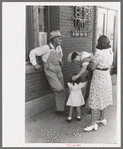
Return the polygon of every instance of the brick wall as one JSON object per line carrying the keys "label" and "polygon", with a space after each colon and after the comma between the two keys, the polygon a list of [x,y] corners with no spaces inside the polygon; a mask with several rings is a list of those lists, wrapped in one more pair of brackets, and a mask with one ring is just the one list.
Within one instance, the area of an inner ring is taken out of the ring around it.
{"label": "brick wall", "polygon": [[[45,76],[45,74],[42,68],[40,69],[42,70],[37,71],[39,70],[32,70],[31,74],[30,72],[27,72],[26,75],[26,86],[25,90],[26,94],[25,100],[26,98],[26,102],[40,97],[48,94],[52,92],[52,91],[48,82]],[[33,67],[30,69],[34,69],[33,66],[29,65],[31,66],[26,66],[29,67]]]}
{"label": "brick wall", "polygon": [[[93,26],[91,25],[92,32],[88,33],[88,37],[72,37],[71,32],[71,31],[74,27],[74,23],[71,17],[74,16],[74,8],[71,6],[63,6],[61,7],[60,8],[60,30],[61,32],[64,36],[62,44],[62,46],[64,57],[63,56],[64,66],[63,71],[65,84],[65,86],[70,77],[72,73],[81,71],[80,70],[80,66],[78,64],[70,63],[67,62],[67,58],[68,54],[74,51],[82,52],[83,51],[92,52],[92,46],[93,30]],[[85,75],[83,75],[82,80],[83,80]],[[91,16],[93,17],[93,10]],[[93,22],[90,23],[93,24]]]}
{"label": "brick wall", "polygon": [[[26,95],[25,98],[26,102],[43,96],[53,92],[51,89],[49,84],[46,78],[45,74],[43,70],[43,66],[40,71],[38,71],[34,70],[33,65],[32,67],[29,63],[27,66],[26,64],[26,86],[25,91]],[[59,18],[60,14],[59,16],[60,11],[59,13],[59,8],[58,6],[54,7],[51,6],[50,9],[50,22],[51,20],[50,27],[50,31],[55,30],[59,30],[60,28],[60,24],[59,26],[60,20]],[[42,60],[41,63],[42,65]]]}
{"label": "brick wall", "polygon": [[[57,12],[55,13],[57,17],[54,16],[55,22],[56,25],[50,29],[53,29],[51,30],[59,29],[61,32],[65,37],[63,38],[62,47],[64,56],[63,59],[64,65],[63,72],[65,84],[65,87],[67,87],[66,83],[68,82],[70,77],[72,73],[81,71],[80,70],[80,66],[78,64],[70,63],[67,62],[67,57],[70,52],[75,51],[81,52],[82,51],[92,52],[92,45],[93,31],[88,34],[88,37],[72,37],[71,33],[71,29],[73,29],[73,25],[74,25],[73,21],[71,18],[74,14],[74,10],[72,6],[63,6],[59,7],[55,7],[55,9],[53,8],[52,12],[55,11]],[[48,94],[52,92],[52,90],[51,90],[44,73],[43,68],[39,71],[34,70],[34,68],[29,64],[30,65],[26,66],[27,73],[26,74],[26,98],[25,96],[26,101],[34,100],[35,99]],[[29,70],[27,69],[32,69],[31,73],[27,71]],[[82,80],[84,78],[83,76]]]}

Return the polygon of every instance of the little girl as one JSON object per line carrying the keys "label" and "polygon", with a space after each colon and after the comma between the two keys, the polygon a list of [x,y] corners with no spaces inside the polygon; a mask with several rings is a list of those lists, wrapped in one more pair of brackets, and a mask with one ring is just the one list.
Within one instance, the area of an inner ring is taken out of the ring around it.
{"label": "little girl", "polygon": [[78,112],[77,120],[79,120],[80,122],[81,118],[81,111],[80,106],[85,104],[84,98],[82,94],[81,88],[83,88],[85,86],[86,82],[82,83],[81,82],[81,77],[80,77],[74,81],[72,80],[73,74],[70,80],[71,81],[67,83],[69,88],[69,92],[70,94],[68,100],[66,104],[68,106],[70,106],[69,115],[67,119],[66,120],[67,122],[71,122],[72,121],[72,117],[73,109],[75,106],[77,109],[77,114]]}

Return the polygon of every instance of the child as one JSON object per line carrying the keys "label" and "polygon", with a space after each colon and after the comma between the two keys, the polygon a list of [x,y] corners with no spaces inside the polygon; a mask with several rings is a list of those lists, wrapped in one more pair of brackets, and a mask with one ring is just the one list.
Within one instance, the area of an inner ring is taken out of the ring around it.
{"label": "child", "polygon": [[[69,115],[67,119],[66,120],[67,122],[71,122],[72,121],[72,117],[73,109],[75,106],[77,109],[77,114],[78,112],[77,120],[79,120],[80,122],[81,118],[81,111],[80,106],[85,104],[84,98],[82,94],[81,88],[83,88],[85,86],[86,82],[82,83],[81,82],[81,77],[80,77],[74,81],[73,81],[71,77],[70,82],[67,83],[69,87],[70,94],[68,100],[66,104],[68,106],[70,106]],[[72,76],[73,78],[73,75]]]}

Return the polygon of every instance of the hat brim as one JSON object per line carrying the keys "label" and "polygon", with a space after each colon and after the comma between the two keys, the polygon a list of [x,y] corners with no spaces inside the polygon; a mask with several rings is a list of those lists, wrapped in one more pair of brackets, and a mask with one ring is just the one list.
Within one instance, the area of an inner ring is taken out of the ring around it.
{"label": "hat brim", "polygon": [[53,39],[57,37],[64,37],[61,35],[58,36],[58,35],[55,36],[53,36],[48,39],[49,40]]}

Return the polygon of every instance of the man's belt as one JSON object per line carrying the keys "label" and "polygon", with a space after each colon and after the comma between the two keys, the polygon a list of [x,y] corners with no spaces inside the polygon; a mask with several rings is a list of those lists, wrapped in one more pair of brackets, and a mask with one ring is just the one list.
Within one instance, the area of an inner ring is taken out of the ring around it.
{"label": "man's belt", "polygon": [[105,68],[101,69],[102,68],[97,68],[95,69],[105,71],[109,70],[109,68]]}

